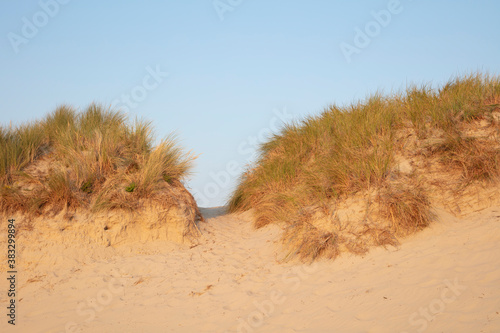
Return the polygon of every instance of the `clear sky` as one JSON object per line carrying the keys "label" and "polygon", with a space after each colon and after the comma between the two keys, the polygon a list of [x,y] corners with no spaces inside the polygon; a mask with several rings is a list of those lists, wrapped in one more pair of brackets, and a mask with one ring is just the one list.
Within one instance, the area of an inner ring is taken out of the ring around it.
{"label": "clear sky", "polygon": [[17,123],[40,118],[63,103],[82,109],[93,101],[122,108],[133,119],[138,116],[153,122],[159,139],[175,131],[184,146],[199,154],[193,176],[186,183],[197,199],[200,206],[214,206],[223,204],[232,190],[245,164],[251,162],[253,149],[282,123],[320,112],[330,104],[343,105],[365,97],[376,90],[388,93],[402,89],[409,83],[428,83],[438,85],[457,75],[478,71],[500,74],[500,1],[424,0],[343,1],[325,0],[218,0],[120,1],[69,0],[15,1],[0,2],[0,124]]}

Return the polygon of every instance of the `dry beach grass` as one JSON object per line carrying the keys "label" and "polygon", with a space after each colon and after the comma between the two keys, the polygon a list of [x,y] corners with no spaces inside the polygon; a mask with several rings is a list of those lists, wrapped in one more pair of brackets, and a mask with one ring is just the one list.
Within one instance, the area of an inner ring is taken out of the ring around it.
{"label": "dry beach grass", "polygon": [[186,229],[181,231],[196,236],[196,220],[201,217],[195,202],[180,181],[188,175],[195,156],[190,152],[185,152],[178,144],[174,136],[169,136],[153,147],[154,138],[151,123],[137,121],[130,125],[124,114],[93,104],[78,114],[72,107],[61,106],[42,120],[15,127],[0,127],[0,161],[0,209],[6,214],[22,214],[32,227],[36,227],[37,221],[60,215],[68,221],[79,215],[93,213],[95,217],[118,210],[123,215],[136,214],[154,207],[158,213],[153,220],[170,221],[162,217],[166,211],[177,209],[185,220]]}
{"label": "dry beach grass", "polygon": [[288,125],[261,147],[259,160],[243,176],[229,203],[230,211],[254,210],[255,226],[259,228],[273,222],[287,225],[282,241],[290,248],[289,256],[298,255],[304,259],[313,259],[321,255],[333,257],[344,251],[363,253],[372,245],[395,245],[398,237],[407,235],[428,226],[434,216],[431,203],[441,203],[463,194],[465,188],[480,184],[491,190],[498,189],[498,178],[500,174],[500,78],[481,74],[474,74],[454,79],[439,89],[411,86],[405,92],[386,96],[376,94],[363,101],[345,107],[331,106],[318,116],[308,118],[301,122]]}

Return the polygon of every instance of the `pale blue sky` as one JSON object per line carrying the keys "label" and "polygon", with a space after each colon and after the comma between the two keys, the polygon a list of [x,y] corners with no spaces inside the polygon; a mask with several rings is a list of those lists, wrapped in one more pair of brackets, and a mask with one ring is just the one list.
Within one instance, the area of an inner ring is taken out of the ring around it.
{"label": "pale blue sky", "polygon": [[[0,123],[21,122],[40,118],[63,103],[83,108],[93,101],[127,107],[132,118],[139,116],[152,121],[160,138],[176,130],[183,145],[200,155],[192,177],[186,182],[202,206],[222,205],[233,188],[240,168],[251,159],[251,147],[270,130],[278,129],[279,113],[286,122],[293,116],[299,118],[320,112],[331,103],[346,104],[379,90],[387,93],[398,90],[413,82],[439,84],[456,75],[478,70],[500,75],[500,1],[326,1],[211,0],[145,1],[89,1],[77,0],[13,1],[0,2]],[[347,60],[340,47],[348,44],[357,49]],[[372,12],[381,13],[378,24]],[[368,33],[364,40],[359,35],[356,31]],[[155,80],[149,72],[159,71]],[[128,103],[124,94],[131,96]]]}

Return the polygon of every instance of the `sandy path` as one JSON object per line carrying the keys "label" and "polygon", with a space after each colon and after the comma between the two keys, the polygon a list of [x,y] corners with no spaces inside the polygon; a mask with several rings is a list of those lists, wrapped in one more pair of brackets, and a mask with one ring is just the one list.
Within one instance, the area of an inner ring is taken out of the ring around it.
{"label": "sandy path", "polygon": [[[30,266],[20,278],[18,325],[14,328],[7,324],[4,314],[0,327],[3,332],[252,332],[500,332],[500,209],[496,206],[463,220],[458,220],[443,213],[441,222],[405,241],[399,249],[375,249],[364,257],[344,256],[334,262],[324,261],[309,266],[295,263],[281,264],[275,262],[281,248],[275,243],[282,231],[274,225],[256,231],[246,222],[213,209],[204,213],[212,218],[200,225],[204,236],[200,244],[194,248],[161,243],[149,244],[147,248],[134,247],[134,254],[131,247],[83,250],[59,248],[57,244],[38,248],[39,257],[26,253],[19,259],[40,261],[38,267]],[[1,305],[6,304],[6,284],[2,282]]]}

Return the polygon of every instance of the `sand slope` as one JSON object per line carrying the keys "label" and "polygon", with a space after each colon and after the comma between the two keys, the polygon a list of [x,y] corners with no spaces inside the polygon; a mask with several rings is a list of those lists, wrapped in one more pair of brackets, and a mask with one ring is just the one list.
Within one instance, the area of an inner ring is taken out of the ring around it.
{"label": "sand slope", "polygon": [[[19,254],[20,270],[17,325],[13,329],[1,315],[0,332],[340,332],[500,332],[500,207],[493,207],[461,220],[440,211],[441,221],[404,241],[399,249],[374,249],[363,258],[344,254],[335,261],[321,261],[312,265],[293,263],[280,264],[275,260],[283,255],[277,242],[281,231],[276,225],[253,231],[250,224],[235,216],[221,215],[222,209],[204,210],[208,222],[199,224],[204,236],[198,246],[178,245],[162,242],[102,248],[89,246],[76,248],[60,244],[32,244]],[[0,300],[4,312],[7,298],[5,278],[2,277]],[[28,240],[20,238],[19,244]]]}

